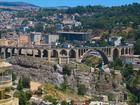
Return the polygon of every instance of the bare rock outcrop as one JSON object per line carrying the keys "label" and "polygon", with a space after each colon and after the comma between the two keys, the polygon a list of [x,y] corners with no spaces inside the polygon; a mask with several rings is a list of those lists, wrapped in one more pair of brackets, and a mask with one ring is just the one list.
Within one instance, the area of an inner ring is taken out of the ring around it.
{"label": "bare rock outcrop", "polygon": [[[7,60],[13,64],[13,68],[16,73],[20,76],[22,75],[27,76],[36,81],[47,83],[47,82],[52,83],[56,85],[59,85],[65,81],[67,81],[68,85],[74,89],[77,90],[77,86],[80,84],[82,84],[86,86],[87,92],[88,95],[101,94],[113,94],[115,97],[117,92],[118,93],[123,94],[124,88],[123,90],[122,81],[122,77],[120,72],[118,70],[117,72],[113,71],[110,73],[105,72],[97,70],[93,71],[91,69],[87,70],[81,70],[73,69],[71,70],[71,74],[70,76],[66,75],[63,74],[63,68],[61,65],[55,64],[55,65],[47,63],[46,61],[38,58],[27,57],[22,56],[18,57],[13,57]],[[120,95],[119,97],[121,97]],[[118,95],[117,96],[118,98]]]}

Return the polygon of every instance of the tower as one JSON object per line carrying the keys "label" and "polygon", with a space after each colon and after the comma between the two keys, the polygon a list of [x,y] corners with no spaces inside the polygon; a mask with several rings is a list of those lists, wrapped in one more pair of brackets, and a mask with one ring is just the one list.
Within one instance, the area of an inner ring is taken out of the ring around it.
{"label": "tower", "polygon": [[3,61],[0,61],[0,105],[18,105],[18,99],[13,97],[13,93],[15,93],[11,90],[12,84],[12,78],[11,65],[10,64]]}

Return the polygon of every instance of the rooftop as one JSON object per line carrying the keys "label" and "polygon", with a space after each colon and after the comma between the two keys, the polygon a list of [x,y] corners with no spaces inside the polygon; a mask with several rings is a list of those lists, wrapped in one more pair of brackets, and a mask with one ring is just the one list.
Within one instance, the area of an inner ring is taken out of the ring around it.
{"label": "rooftop", "polygon": [[0,68],[7,67],[11,67],[12,65],[10,63],[3,61],[0,60]]}

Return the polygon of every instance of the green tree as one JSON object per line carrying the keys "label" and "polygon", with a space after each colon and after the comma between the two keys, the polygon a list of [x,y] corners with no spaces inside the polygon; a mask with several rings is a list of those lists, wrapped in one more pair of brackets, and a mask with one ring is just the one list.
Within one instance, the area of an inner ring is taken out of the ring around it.
{"label": "green tree", "polygon": [[18,89],[14,94],[14,96],[18,98],[19,100],[19,105],[29,105],[29,103],[26,96],[26,93],[22,90],[19,91]]}
{"label": "green tree", "polygon": [[71,74],[71,70],[66,64],[63,68],[63,74],[66,75],[70,76]]}
{"label": "green tree", "polygon": [[32,96],[32,92],[31,91],[27,91],[25,92],[27,100],[31,100],[30,99]]}
{"label": "green tree", "polygon": [[67,82],[63,82],[65,83],[60,84],[60,90],[65,91],[70,87],[68,86]]}
{"label": "green tree", "polygon": [[23,20],[22,25],[25,26],[29,24],[28,20]]}
{"label": "green tree", "polygon": [[64,101],[63,102],[62,100],[61,105],[70,105],[68,102]]}
{"label": "green tree", "polygon": [[100,40],[99,42],[98,40],[98,44],[100,47],[104,47],[108,45],[108,43],[104,40]]}
{"label": "green tree", "polygon": [[22,79],[22,84],[24,88],[30,88],[30,78],[26,77],[23,76]]}
{"label": "green tree", "polygon": [[85,85],[83,84],[79,84],[78,87],[78,95],[85,95],[87,90]]}
{"label": "green tree", "polygon": [[135,54],[136,54],[140,55],[140,39],[136,40],[136,42],[134,46]]}
{"label": "green tree", "polygon": [[12,72],[12,81],[15,81],[17,79],[16,74]]}
{"label": "green tree", "polygon": [[127,103],[130,105],[138,105],[136,104],[138,99],[136,98],[138,97],[133,94],[129,92],[128,97],[129,102]]}
{"label": "green tree", "polygon": [[35,24],[34,30],[37,32],[42,32],[44,29],[44,24],[42,23],[39,23]]}
{"label": "green tree", "polygon": [[45,96],[44,99],[44,101],[48,102],[47,101],[54,103],[53,104],[53,105],[57,105],[58,104],[57,99],[52,97],[53,96]]}
{"label": "green tree", "polygon": [[21,91],[20,92],[18,99],[19,97],[19,105],[27,105],[28,103],[27,98],[25,92]]}
{"label": "green tree", "polygon": [[124,69],[121,71],[123,76],[124,77],[127,82],[128,80],[131,76],[133,73],[133,65],[132,64],[128,64],[126,65],[125,65]]}
{"label": "green tree", "polygon": [[20,78],[18,82],[17,89],[18,90],[20,91],[24,89],[23,88],[22,79]]}

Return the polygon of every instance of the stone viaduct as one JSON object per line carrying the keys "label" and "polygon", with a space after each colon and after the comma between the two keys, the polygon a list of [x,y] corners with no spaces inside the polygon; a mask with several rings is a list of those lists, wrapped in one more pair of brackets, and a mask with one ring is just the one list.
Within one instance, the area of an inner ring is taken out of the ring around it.
{"label": "stone viaduct", "polygon": [[108,61],[112,61],[117,58],[118,58],[123,55],[133,55],[134,51],[133,52],[133,47],[128,46],[110,47],[90,47],[74,48],[55,48],[39,47],[16,47],[4,46],[0,46],[0,54],[1,58],[5,59],[12,56],[17,56],[22,55],[27,56],[40,57],[40,58],[48,60],[48,62],[55,62],[61,64],[65,63],[69,63],[71,61],[79,61],[84,57],[82,56],[90,51],[96,51],[100,53],[102,57],[106,58]]}

